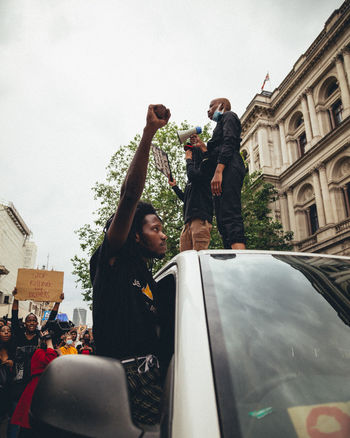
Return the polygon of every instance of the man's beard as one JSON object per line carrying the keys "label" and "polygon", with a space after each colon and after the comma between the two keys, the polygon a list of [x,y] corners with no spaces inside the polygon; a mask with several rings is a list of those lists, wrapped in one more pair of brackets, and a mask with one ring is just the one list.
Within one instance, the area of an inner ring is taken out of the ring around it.
{"label": "man's beard", "polygon": [[148,249],[144,244],[140,244],[140,249],[142,257],[143,257],[147,259],[156,259],[160,260],[164,258],[165,257],[165,253],[157,253]]}
{"label": "man's beard", "polygon": [[141,232],[140,237],[140,241],[139,245],[142,257],[146,258],[147,259],[156,259],[160,260],[164,258],[165,257],[165,253],[158,253],[149,249],[147,239],[146,240],[144,236]]}

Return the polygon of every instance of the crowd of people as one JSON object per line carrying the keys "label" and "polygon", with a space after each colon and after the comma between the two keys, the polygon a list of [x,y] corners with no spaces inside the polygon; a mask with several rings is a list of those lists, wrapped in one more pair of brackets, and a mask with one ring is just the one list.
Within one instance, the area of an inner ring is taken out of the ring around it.
{"label": "crowd of people", "polygon": [[[18,318],[18,301],[14,299],[11,322],[3,321],[0,330],[0,358],[1,438],[26,437],[36,436],[30,428],[28,413],[33,393],[40,376],[48,364],[58,356],[72,354],[99,355],[119,359],[124,366],[127,378],[132,419],[135,423],[152,425],[159,423],[162,392],[168,366],[174,351],[174,302],[167,295],[167,291],[160,291],[152,275],[153,259],[163,259],[167,251],[166,236],[161,219],[151,204],[140,201],[146,180],[151,142],[157,131],[168,123],[170,112],[164,105],[150,105],[147,112],[146,123],[141,140],[126,175],[115,212],[106,223],[104,240],[90,259],[90,276],[93,287],[93,342],[89,332],[85,332],[79,340],[76,328],[69,327],[63,335],[52,329],[60,303],[55,303],[47,323],[39,330],[37,317],[33,314],[27,315],[22,325]],[[230,102],[224,98],[211,100],[207,116],[217,123],[210,141],[206,146],[198,135],[192,136],[185,153],[188,180],[184,193],[176,185],[176,181],[168,181],[176,193],[184,202],[184,227],[180,239],[180,250],[208,248],[214,210],[224,248],[245,249],[245,241],[240,198],[245,169],[239,152],[241,128],[237,115],[231,111]]]}
{"label": "crowd of people", "polygon": [[[32,396],[40,376],[46,367],[51,361],[59,356],[67,354],[95,354],[95,347],[89,331],[85,330],[78,339],[78,330],[74,328],[72,323],[60,323],[56,318],[60,302],[56,302],[51,311],[47,322],[43,322],[40,328],[37,316],[30,312],[23,321],[18,318],[19,303],[16,297],[17,289],[13,290],[14,297],[11,318],[0,318],[0,438],[31,437],[32,433],[28,415]],[[64,293],[59,299],[64,300]]]}

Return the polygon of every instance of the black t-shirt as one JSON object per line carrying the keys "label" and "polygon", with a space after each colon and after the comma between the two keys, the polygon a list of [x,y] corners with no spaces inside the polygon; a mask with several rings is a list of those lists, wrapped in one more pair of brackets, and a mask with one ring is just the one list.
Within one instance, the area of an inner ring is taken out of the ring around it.
{"label": "black t-shirt", "polygon": [[[131,253],[130,247],[126,244],[114,255],[109,247],[106,235],[104,241],[93,255],[90,261],[90,274],[93,287],[93,334],[97,354],[119,359],[142,356],[149,354],[160,355],[160,343],[158,331],[161,320],[159,312],[159,300],[157,286],[151,274],[143,260]],[[109,259],[114,256],[116,257],[114,264],[110,267]]]}

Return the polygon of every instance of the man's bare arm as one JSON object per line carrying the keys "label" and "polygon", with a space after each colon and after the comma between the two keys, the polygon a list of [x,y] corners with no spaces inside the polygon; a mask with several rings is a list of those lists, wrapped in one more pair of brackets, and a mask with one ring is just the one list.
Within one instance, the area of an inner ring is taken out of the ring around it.
{"label": "man's bare arm", "polygon": [[120,249],[127,239],[136,210],[137,204],[141,197],[144,188],[147,172],[151,142],[157,130],[166,125],[170,117],[170,111],[162,105],[150,105],[148,109],[146,123],[140,143],[129,168],[121,190],[121,196],[117,210],[110,227],[107,232],[107,237],[110,245],[113,251]]}

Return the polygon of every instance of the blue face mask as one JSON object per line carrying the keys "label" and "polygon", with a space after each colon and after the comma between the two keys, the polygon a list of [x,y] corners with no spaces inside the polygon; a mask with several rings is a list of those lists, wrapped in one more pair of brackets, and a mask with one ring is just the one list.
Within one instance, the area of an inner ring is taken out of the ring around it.
{"label": "blue face mask", "polygon": [[66,342],[67,345],[69,346],[73,344],[73,341],[70,339],[69,338]]}
{"label": "blue face mask", "polygon": [[220,104],[217,109],[215,111],[213,115],[212,120],[216,122],[219,122],[222,117],[223,113],[224,113],[224,109],[223,108],[220,112],[219,109],[221,106]]}

